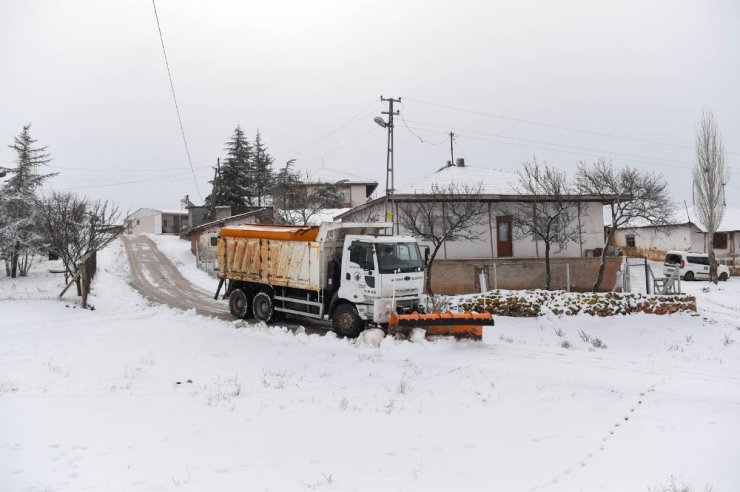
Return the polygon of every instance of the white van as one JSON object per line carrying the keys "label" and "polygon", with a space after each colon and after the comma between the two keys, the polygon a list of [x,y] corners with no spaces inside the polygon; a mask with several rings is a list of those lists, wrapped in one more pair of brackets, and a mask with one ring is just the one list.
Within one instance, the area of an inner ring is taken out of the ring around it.
{"label": "white van", "polygon": [[[664,276],[670,276],[675,268],[679,268],[679,274],[681,279],[689,281],[694,280],[709,280],[709,259],[708,254],[680,251],[669,251],[666,255],[664,265]],[[730,276],[730,272],[727,266],[719,264],[717,271],[719,280],[724,281],[728,280]]]}

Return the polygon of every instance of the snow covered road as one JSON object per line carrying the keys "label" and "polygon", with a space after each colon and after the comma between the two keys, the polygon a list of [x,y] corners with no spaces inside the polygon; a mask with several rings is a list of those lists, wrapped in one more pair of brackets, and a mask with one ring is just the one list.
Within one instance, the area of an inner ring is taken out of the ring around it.
{"label": "snow covered road", "polygon": [[[100,256],[92,313],[51,301],[11,301],[0,303],[0,490],[211,491],[263,490],[284,491],[468,490],[479,491],[646,491],[674,481],[691,486],[693,491],[735,492],[740,481],[740,336],[735,320],[701,311],[699,315],[641,315],[600,319],[584,316],[529,319],[500,318],[480,343],[445,341],[410,343],[386,338],[378,348],[360,346],[331,336],[313,336],[261,325],[235,329],[234,323],[149,303],[127,285],[132,280],[122,247],[116,244]],[[710,297],[726,315],[736,308],[740,284],[730,281],[720,291],[697,295]],[[599,350],[580,338],[580,331],[601,339],[608,347]]]}

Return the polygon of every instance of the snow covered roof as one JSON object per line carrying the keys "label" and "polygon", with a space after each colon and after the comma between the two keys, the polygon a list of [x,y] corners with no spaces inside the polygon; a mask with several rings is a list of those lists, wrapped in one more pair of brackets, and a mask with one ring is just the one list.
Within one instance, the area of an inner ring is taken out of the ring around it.
{"label": "snow covered roof", "polygon": [[319,225],[324,222],[334,222],[334,217],[335,217],[351,210],[351,208],[339,208],[335,209],[323,209],[313,216],[309,221],[309,225]]}
{"label": "snow covered roof", "polygon": [[[676,225],[693,224],[702,232],[706,232],[706,230],[699,220],[693,207],[686,207],[682,204],[676,206],[672,218],[668,220],[668,225]],[[723,219],[717,232],[725,232],[740,231],[740,208],[730,207],[726,207]],[[643,220],[638,220],[624,229],[633,228],[653,227],[652,225]],[[604,223],[606,227],[611,225],[611,214],[608,206],[604,206],[603,211]]]}
{"label": "snow covered roof", "polygon": [[342,180],[348,184],[373,184],[377,185],[377,181],[342,171],[325,168],[314,170],[307,170],[308,181],[315,183],[332,184]]}
{"label": "snow covered roof", "polygon": [[450,166],[444,168],[429,176],[396,191],[395,195],[409,195],[430,193],[435,186],[445,187],[453,183],[463,186],[469,186],[475,188],[481,184],[483,194],[500,195],[519,195],[515,188],[519,178],[517,173],[513,172],[465,165],[464,167]]}

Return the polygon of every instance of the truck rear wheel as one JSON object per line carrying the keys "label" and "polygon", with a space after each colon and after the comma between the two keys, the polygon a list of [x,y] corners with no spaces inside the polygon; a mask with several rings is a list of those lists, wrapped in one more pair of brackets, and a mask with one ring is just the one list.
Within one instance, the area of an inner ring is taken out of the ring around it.
{"label": "truck rear wheel", "polygon": [[236,289],[231,292],[229,299],[229,305],[231,314],[237,318],[242,319],[247,318],[249,314],[250,303],[248,298],[244,291],[240,289]]}
{"label": "truck rear wheel", "polygon": [[336,334],[342,336],[349,338],[356,338],[364,329],[364,322],[360,317],[355,306],[347,303],[343,303],[336,307],[333,314],[333,328]]}
{"label": "truck rear wheel", "polygon": [[254,317],[259,320],[267,323],[271,323],[277,319],[277,314],[274,310],[274,302],[270,295],[266,292],[262,291],[255,294],[252,303],[252,308]]}

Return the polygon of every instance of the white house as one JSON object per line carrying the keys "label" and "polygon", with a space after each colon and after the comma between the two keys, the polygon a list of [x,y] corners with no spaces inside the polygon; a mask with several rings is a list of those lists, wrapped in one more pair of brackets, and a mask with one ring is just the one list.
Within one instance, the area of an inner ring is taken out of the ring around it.
{"label": "white house", "polygon": [[[402,225],[404,210],[414,211],[413,203],[440,198],[432,191],[454,184],[481,190],[476,194],[485,207],[485,222],[477,227],[478,241],[446,240],[436,255],[433,277],[434,289],[446,293],[468,292],[479,287],[478,275],[483,272],[496,279],[489,282],[489,286],[503,288],[530,288],[543,286],[543,260],[546,251],[543,242],[531,237],[519,238],[512,229],[512,218],[505,211],[525,206],[536,197],[517,193],[518,174],[489,168],[468,166],[460,162],[454,166],[448,166],[395,192],[393,214],[395,234],[410,234]],[[581,228],[577,240],[569,243],[563,251],[552,253],[554,286],[560,288],[589,289],[596,277],[598,262],[595,256],[599,256],[604,245],[603,198],[573,193],[568,199],[573,202],[571,215]],[[356,207],[335,217],[344,221],[381,221],[385,214],[385,196]],[[611,288],[618,265],[609,263],[604,288]],[[442,214],[433,221],[444,221]]]}
{"label": "white house", "polygon": [[[463,164],[444,168],[429,176],[398,190],[394,195],[396,233],[404,234],[401,217],[403,204],[427,199],[435,186],[444,187],[452,183],[474,187],[481,186],[480,200],[485,203],[487,210],[486,224],[480,227],[480,241],[447,241],[438,254],[438,259],[528,258],[544,258],[544,247],[541,241],[531,238],[517,238],[512,232],[512,218],[504,214],[504,210],[525,205],[529,197],[519,194],[515,188],[518,181],[518,174],[489,168],[468,166]],[[563,257],[585,257],[594,256],[594,251],[603,247],[604,240],[603,205],[601,198],[583,195],[574,195],[570,198],[574,201],[572,215],[580,224],[580,240],[570,243],[563,251],[552,255]],[[354,208],[336,217],[345,221],[373,219],[381,220],[384,214],[385,198],[381,197]]]}
{"label": "white house", "polygon": [[[698,219],[693,208],[678,207],[667,225],[658,227],[639,222],[617,230],[614,237],[614,245],[620,247],[635,248],[641,250],[654,251],[657,257],[669,250],[678,250],[700,252],[706,252],[706,230]],[[712,238],[715,254],[719,257],[725,259],[733,259],[740,255],[740,209],[732,207],[727,207],[722,221],[718,230]],[[608,212],[604,211],[606,226],[610,225],[610,218]]]}
{"label": "white house", "polygon": [[126,220],[125,234],[178,234],[188,229],[188,210],[164,210],[149,208],[140,208],[129,216]]}

